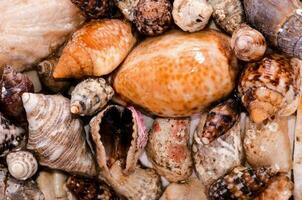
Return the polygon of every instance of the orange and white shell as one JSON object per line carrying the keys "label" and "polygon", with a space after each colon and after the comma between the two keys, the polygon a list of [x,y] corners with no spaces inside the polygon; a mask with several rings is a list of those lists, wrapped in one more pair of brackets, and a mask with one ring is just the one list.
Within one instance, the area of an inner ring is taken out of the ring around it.
{"label": "orange and white shell", "polygon": [[221,33],[214,31],[206,31],[194,33],[186,33],[178,31],[173,31],[161,36],[147,39],[138,45],[129,55],[117,73],[114,79],[114,85],[115,91],[125,99],[144,108],[149,111],[157,115],[167,117],[172,117],[189,116],[202,110],[214,102],[226,96],[233,90],[238,69],[237,65],[237,61],[231,49],[229,37]]}

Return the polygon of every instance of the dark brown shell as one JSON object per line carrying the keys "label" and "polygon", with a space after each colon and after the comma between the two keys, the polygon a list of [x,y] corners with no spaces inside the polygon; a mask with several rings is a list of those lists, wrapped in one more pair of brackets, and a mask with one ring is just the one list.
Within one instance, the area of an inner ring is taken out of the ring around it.
{"label": "dark brown shell", "polygon": [[70,1],[76,5],[76,6],[80,8],[84,15],[88,18],[96,19],[97,18],[103,17],[109,14],[111,4],[111,0],[72,0]]}
{"label": "dark brown shell", "polygon": [[302,26],[301,13],[302,5],[299,0],[272,0],[268,1],[258,0],[244,0],[244,6],[246,15],[249,22],[250,23],[261,32],[262,32],[267,39],[275,46],[290,56],[294,56],[302,58]]}

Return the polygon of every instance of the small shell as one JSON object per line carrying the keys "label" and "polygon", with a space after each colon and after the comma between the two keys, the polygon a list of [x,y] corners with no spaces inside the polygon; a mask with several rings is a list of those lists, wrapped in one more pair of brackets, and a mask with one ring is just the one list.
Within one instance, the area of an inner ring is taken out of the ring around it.
{"label": "small shell", "polygon": [[194,32],[204,29],[208,22],[212,14],[213,10],[212,6],[209,4],[207,0],[175,0],[173,3],[173,9],[172,13],[175,24],[177,24],[183,31]]}
{"label": "small shell", "polygon": [[154,168],[160,175],[165,177],[168,181],[172,182],[176,182],[184,180],[190,177],[192,171],[193,165],[191,155],[191,150],[189,144],[189,139],[190,123],[189,119],[176,119],[160,118],[156,118],[154,122],[150,133],[149,134],[149,138],[146,150],[148,157],[152,163]]}
{"label": "small shell", "polygon": [[15,178],[19,180],[25,180],[32,177],[37,171],[38,167],[38,164],[36,159],[33,154],[27,151],[19,151],[15,152],[12,152],[7,155],[6,160],[8,167],[9,173]]}
{"label": "small shell", "polygon": [[241,24],[238,29],[236,29],[232,35],[231,44],[231,46],[235,53],[237,58],[244,61],[250,62],[259,60],[263,57],[267,47],[265,39],[263,35],[258,31],[252,28],[245,24]]}
{"label": "small shell", "polygon": [[111,4],[110,3],[111,0],[71,0],[71,2],[81,9],[82,13],[88,18],[96,19],[97,18],[103,17],[109,14]]}
{"label": "small shell", "polygon": [[275,115],[284,116],[289,116],[297,110],[298,100],[298,96],[300,92],[299,86],[300,84],[300,73],[301,61],[295,58],[291,59],[285,57],[281,55],[273,54],[264,58],[260,61],[256,63],[249,63],[242,74],[239,83],[238,89],[243,103],[249,113],[251,118],[254,122],[259,123]]}
{"label": "small shell", "polygon": [[245,199],[251,199],[257,195],[260,192],[265,189],[270,180],[276,173],[270,169],[262,168],[258,168],[254,169],[241,166],[237,166],[228,173],[214,182],[210,187],[209,192],[209,196],[211,200],[216,200]]}
{"label": "small shell", "polygon": [[85,80],[78,84],[72,92],[71,95],[71,108],[70,106],[71,113],[75,114],[84,115],[93,115],[105,107],[108,102],[113,96],[114,95],[114,91],[111,86],[107,84],[105,80],[103,78],[93,79],[90,78]]}

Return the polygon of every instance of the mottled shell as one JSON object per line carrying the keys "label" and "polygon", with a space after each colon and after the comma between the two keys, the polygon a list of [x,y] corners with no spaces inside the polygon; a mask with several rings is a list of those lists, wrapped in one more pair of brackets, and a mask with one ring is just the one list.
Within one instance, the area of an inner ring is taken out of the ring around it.
{"label": "mottled shell", "polygon": [[300,72],[301,62],[297,59],[290,59],[280,55],[274,54],[265,57],[260,61],[256,63],[249,63],[240,78],[238,89],[243,103],[249,113],[251,118],[254,122],[259,123],[275,115],[284,116],[288,116],[296,111],[298,102],[298,96],[300,92]]}
{"label": "mottled shell", "polygon": [[106,16],[109,14],[110,6],[111,5],[110,2],[112,0],[71,0],[72,4],[73,3],[80,8],[82,12],[87,18],[91,18],[94,19]]}
{"label": "mottled shell", "polygon": [[71,113],[81,115],[93,115],[105,107],[109,100],[113,97],[114,93],[114,91],[110,85],[106,83],[105,79],[102,78],[94,79],[89,78],[79,83],[74,89],[71,94],[71,108],[70,106]]}
{"label": "mottled shell", "polygon": [[161,36],[147,39],[141,43],[133,50],[119,69],[114,80],[114,88],[117,93],[121,95],[124,99],[136,104],[157,115],[166,117],[185,116],[189,116],[202,110],[214,102],[229,94],[235,86],[235,80],[238,70],[237,61],[231,50],[229,43],[229,38],[223,34],[215,31],[205,31],[194,33],[186,33],[178,31],[173,31]]}
{"label": "mottled shell", "polygon": [[299,99],[299,104],[297,112],[297,116],[295,124],[295,135],[294,144],[293,161],[293,165],[294,185],[294,195],[295,199],[302,199],[302,100],[301,95]]}
{"label": "mottled shell", "polygon": [[193,165],[191,155],[191,150],[189,144],[190,137],[189,133],[190,129],[190,119],[178,119],[160,118],[156,118],[153,124],[153,126],[149,134],[148,144],[146,149],[148,157],[152,163],[154,168],[160,175],[165,177],[168,181],[172,182],[176,182],[184,180],[190,177],[192,173],[192,169]]}
{"label": "mottled shell", "polygon": [[192,178],[186,182],[179,184],[181,183],[172,183],[168,185],[160,199],[161,200],[208,200],[206,193],[206,189],[204,185],[196,178]]}
{"label": "mottled shell", "polygon": [[231,42],[231,46],[235,53],[237,58],[241,60],[249,62],[254,61],[260,60],[263,57],[266,50],[266,42],[264,37],[261,33],[245,24],[241,24],[234,32],[232,35]]}
{"label": "mottled shell", "polygon": [[0,19],[0,25],[1,29],[0,38],[0,44],[1,48],[0,53],[0,69],[6,65],[10,65],[19,71],[30,68],[32,64],[39,62],[42,59],[48,56],[57,49],[60,45],[64,43],[67,37],[81,25],[84,19],[79,10],[68,0],[39,0],[39,3],[35,0],[11,0],[9,1],[0,1],[0,10],[1,14]]}
{"label": "mottled shell", "polygon": [[94,176],[96,173],[95,164],[92,155],[85,142],[84,130],[80,120],[73,117],[69,111],[70,103],[68,99],[60,95],[48,95],[28,93],[24,93],[22,96],[23,103],[27,114],[29,135],[27,146],[27,148],[34,151],[38,157],[39,163],[41,165],[56,169],[63,170],[72,173],[76,173]]}
{"label": "mottled shell", "polygon": [[177,24],[183,31],[194,32],[204,29],[208,22],[212,14],[213,10],[212,6],[209,4],[207,0],[175,0],[173,3],[173,8],[172,13],[175,24]]}
{"label": "mottled shell", "polygon": [[225,31],[230,34],[232,34],[240,25],[242,23],[245,21],[245,16],[243,6],[240,0],[209,0],[209,2],[212,6],[214,11],[213,12],[212,16],[216,24]]}
{"label": "mottled shell", "polygon": [[54,70],[53,76],[56,78],[79,78],[87,76],[99,76],[108,74],[114,70],[122,62],[134,45],[136,41],[136,39],[132,33],[130,24],[127,23],[120,20],[113,19],[109,20],[102,20],[89,22],[83,27],[74,33],[71,39],[64,48],[58,63]]}
{"label": "mottled shell", "polygon": [[134,19],[134,13],[137,5],[139,1],[140,0],[114,0],[114,1],[116,5],[120,10],[121,12],[125,17],[127,19],[130,21],[133,21]]}
{"label": "mottled shell", "polygon": [[257,195],[260,192],[265,189],[268,184],[270,180],[276,173],[270,169],[264,168],[258,168],[254,169],[246,167],[241,166],[237,166],[225,175],[214,182],[210,187],[209,192],[209,196],[211,200],[228,200],[235,199],[242,200],[251,199]]}
{"label": "mottled shell", "polygon": [[12,152],[7,155],[6,160],[8,166],[8,170],[11,175],[15,178],[19,180],[25,180],[30,178],[36,173],[38,168],[38,164],[36,159],[33,154],[27,151],[18,151],[16,152]]}

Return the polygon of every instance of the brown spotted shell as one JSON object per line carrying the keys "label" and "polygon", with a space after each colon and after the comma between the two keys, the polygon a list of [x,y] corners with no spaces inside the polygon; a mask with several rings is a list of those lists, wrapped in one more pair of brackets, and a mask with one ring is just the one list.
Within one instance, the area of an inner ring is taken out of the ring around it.
{"label": "brown spotted shell", "polygon": [[190,135],[189,136],[190,126],[190,120],[188,119],[156,118],[153,124],[153,126],[149,134],[149,138],[148,143],[146,149],[148,157],[152,163],[154,168],[160,175],[165,177],[168,181],[172,182],[176,182],[184,180],[188,178],[192,173],[192,169],[193,165],[191,155],[191,149],[189,145]]}
{"label": "brown spotted shell", "polygon": [[88,18],[96,19],[99,18],[109,15],[110,5],[111,7],[110,1],[112,0],[71,0],[71,2],[81,9],[82,13]]}

